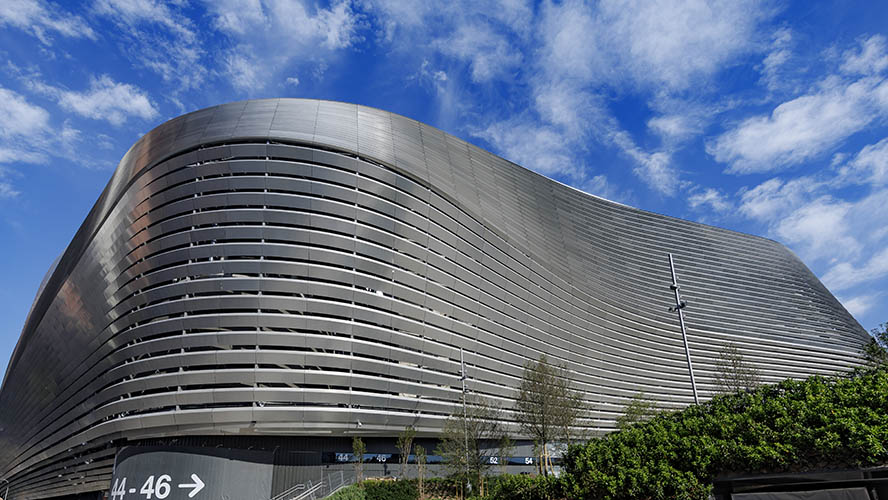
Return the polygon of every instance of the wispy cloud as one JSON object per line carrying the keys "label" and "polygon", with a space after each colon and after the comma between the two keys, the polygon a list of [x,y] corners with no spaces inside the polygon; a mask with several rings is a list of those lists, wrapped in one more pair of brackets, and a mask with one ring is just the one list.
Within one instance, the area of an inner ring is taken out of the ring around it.
{"label": "wispy cloud", "polygon": [[175,4],[170,4],[149,0],[96,0],[93,12],[112,21],[116,26],[127,47],[125,54],[137,64],[154,72],[161,76],[165,82],[176,84],[174,94],[199,87],[211,73],[202,62],[205,52],[196,33],[193,22],[179,11]]}
{"label": "wispy cloud", "polygon": [[0,88],[0,138],[9,138],[15,136],[25,136],[37,134],[47,130],[49,123],[49,113],[41,107],[30,103],[21,95],[8,89]]}
{"label": "wispy cloud", "polygon": [[9,25],[30,32],[35,36],[45,45],[52,45],[52,39],[51,34],[57,34],[67,37],[96,39],[96,34],[90,26],[80,17],[66,12],[56,6],[41,0],[12,0],[0,2],[0,25]]}
{"label": "wispy cloud", "polygon": [[224,0],[207,3],[215,28],[229,37],[234,43],[234,47],[224,56],[226,71],[236,88],[248,92],[255,92],[264,88],[282,72],[310,61],[316,63],[338,50],[350,47],[360,36],[358,32],[361,22],[360,16],[354,12],[350,3],[345,1],[336,2],[328,8],[316,8],[299,0]]}
{"label": "wispy cloud", "polygon": [[869,75],[878,74],[888,69],[888,47],[886,47],[886,38],[881,35],[874,35],[862,41],[861,46],[859,50],[852,49],[847,51],[843,54],[843,61],[840,68],[842,72],[852,74]]}
{"label": "wispy cloud", "polygon": [[844,290],[866,282],[874,281],[888,275],[888,247],[873,255],[863,263],[856,265],[850,262],[842,262],[832,267],[822,278],[823,282],[831,289],[836,290]]}
{"label": "wispy cloud", "polygon": [[[40,143],[35,144],[35,139],[39,139],[47,135],[50,129],[50,115],[45,109],[28,101],[25,97],[13,91],[0,87],[0,164],[32,164],[45,162],[48,158],[46,151],[40,149]],[[4,168],[0,172],[0,191],[4,192],[6,197],[12,197],[18,193],[12,186],[10,178],[12,171]]]}
{"label": "wispy cloud", "polygon": [[[65,123],[59,129],[54,125],[50,113],[42,107],[28,101],[26,97],[14,91],[0,87],[0,198],[16,198],[20,193],[14,184],[14,178],[20,173],[13,167],[28,164],[40,164],[48,162],[51,157],[62,157],[72,153],[73,146],[78,140],[78,131]],[[82,158],[87,155],[77,155]]]}
{"label": "wispy cloud", "polygon": [[888,137],[875,144],[865,146],[848,162],[838,169],[839,179],[842,183],[860,184],[865,183],[875,186],[882,186],[888,184]]}
{"label": "wispy cloud", "polygon": [[[466,64],[472,84],[482,84],[499,79],[519,84],[526,92],[515,95],[516,106],[527,103],[519,114],[489,118],[488,124],[471,130],[508,159],[579,186],[595,176],[581,160],[592,142],[619,152],[635,166],[631,170],[654,191],[673,197],[683,184],[671,158],[682,142],[702,132],[711,106],[683,102],[679,96],[692,86],[701,86],[737,56],[760,49],[760,23],[775,13],[769,2],[635,2],[630,5],[609,1],[591,4],[575,1],[542,4],[535,18],[528,15],[534,9],[521,2],[483,7],[458,4],[443,15],[419,4],[411,7],[401,2],[373,1],[388,39],[397,45],[406,31],[408,43],[416,43],[410,29],[431,37],[430,47],[441,57]],[[663,139],[663,148],[652,147],[629,132],[609,107],[612,96],[630,90],[648,94],[652,106],[665,111],[649,121],[649,128]],[[533,152],[533,144],[550,148],[547,153]],[[479,25],[478,19],[493,20]],[[505,18],[518,20],[510,25]],[[461,8],[471,15],[460,15]]]}
{"label": "wispy cloud", "polygon": [[793,42],[792,33],[788,28],[783,27],[777,30],[772,36],[771,46],[766,56],[763,60],[760,67],[761,79],[769,91],[775,91],[783,89],[787,86],[786,68],[792,57],[792,46]]}
{"label": "wispy cloud", "polygon": [[437,41],[437,49],[443,53],[467,62],[471,70],[471,78],[475,83],[488,81],[495,77],[503,77],[511,74],[522,61],[522,54],[514,49],[507,36],[497,32],[488,24],[477,24],[473,25],[461,25],[457,27],[454,33],[445,39]]}
{"label": "wispy cloud", "polygon": [[848,311],[848,312],[857,317],[860,317],[870,311],[876,304],[881,294],[864,294],[844,299],[846,298],[839,298],[840,301]]}
{"label": "wispy cloud", "polygon": [[31,87],[35,90],[56,100],[62,108],[84,117],[99,120],[105,120],[114,125],[121,125],[130,117],[135,117],[143,119],[151,119],[158,116],[158,112],[148,96],[144,91],[134,85],[116,82],[109,75],[103,75],[92,78],[89,90],[79,92],[53,86],[37,81],[30,82]]}
{"label": "wispy cloud", "polygon": [[718,190],[713,188],[707,188],[703,189],[695,189],[688,197],[688,203],[691,208],[701,210],[707,207],[711,210],[717,213],[723,213],[733,208],[733,204],[730,202],[725,194]]}
{"label": "wispy cloud", "polygon": [[[728,171],[735,173],[746,173],[775,171],[817,158],[838,145],[850,136],[862,130],[880,116],[888,116],[888,81],[880,76],[865,76],[850,80],[838,74],[832,74],[822,79],[810,92],[778,105],[771,113],[747,118],[708,144],[707,151],[719,162],[728,164]],[[884,39],[874,37],[864,41],[862,51],[846,53],[846,64],[868,75],[884,70],[881,57],[885,55]]]}

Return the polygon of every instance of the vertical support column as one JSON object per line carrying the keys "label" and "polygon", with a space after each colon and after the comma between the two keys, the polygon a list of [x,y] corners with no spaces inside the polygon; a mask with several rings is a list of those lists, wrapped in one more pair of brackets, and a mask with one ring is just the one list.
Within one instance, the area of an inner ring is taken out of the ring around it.
{"label": "vertical support column", "polygon": [[680,291],[680,287],[678,283],[674,265],[673,257],[671,253],[668,254],[672,280],[670,288],[674,293],[676,306],[668,308],[670,312],[678,312],[679,319],[687,361],[695,405],[699,403],[698,395],[694,375],[686,328],[682,309],[686,307],[687,303],[681,300]]}

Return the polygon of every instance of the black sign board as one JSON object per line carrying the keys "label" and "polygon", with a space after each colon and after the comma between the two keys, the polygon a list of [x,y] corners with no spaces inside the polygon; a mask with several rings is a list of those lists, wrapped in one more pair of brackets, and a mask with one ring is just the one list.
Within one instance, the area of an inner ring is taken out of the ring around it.
{"label": "black sign board", "polygon": [[273,468],[273,455],[268,452],[214,448],[154,447],[125,447],[117,455],[108,500],[267,500],[271,495]]}

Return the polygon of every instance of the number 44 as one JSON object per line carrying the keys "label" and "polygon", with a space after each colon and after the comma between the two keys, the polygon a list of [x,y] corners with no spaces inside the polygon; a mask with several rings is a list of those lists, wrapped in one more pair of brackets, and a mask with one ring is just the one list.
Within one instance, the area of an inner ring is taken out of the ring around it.
{"label": "number 44", "polygon": [[126,478],[125,477],[118,483],[119,480],[116,478],[113,486],[111,490],[111,500],[117,500],[118,495],[121,500],[123,499],[126,493]]}
{"label": "number 44", "polygon": [[171,477],[165,474],[158,477],[155,484],[155,475],[150,475],[140,489],[139,493],[145,495],[148,500],[152,500],[152,495],[161,500],[166,498],[169,495],[171,490],[169,482],[171,481]]}

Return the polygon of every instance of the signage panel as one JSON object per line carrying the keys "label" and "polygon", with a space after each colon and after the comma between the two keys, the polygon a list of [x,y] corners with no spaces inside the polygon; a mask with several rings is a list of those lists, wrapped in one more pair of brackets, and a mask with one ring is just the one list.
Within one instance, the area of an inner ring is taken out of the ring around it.
{"label": "signage panel", "polygon": [[273,455],[267,452],[213,448],[157,447],[125,447],[117,454],[108,500],[267,500],[271,495],[273,468]]}

